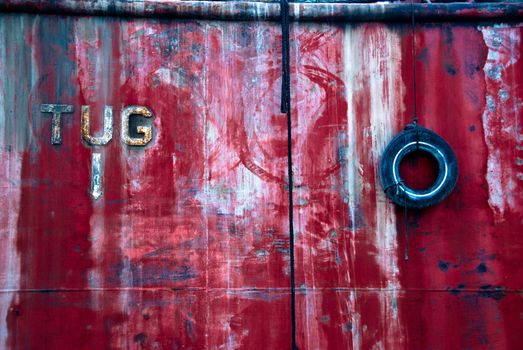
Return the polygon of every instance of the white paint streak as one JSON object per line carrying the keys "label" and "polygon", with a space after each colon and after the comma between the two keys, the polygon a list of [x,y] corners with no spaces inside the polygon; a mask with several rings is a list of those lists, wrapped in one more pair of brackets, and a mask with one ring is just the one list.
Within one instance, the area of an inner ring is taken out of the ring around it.
{"label": "white paint streak", "polygon": [[[105,232],[105,228],[104,197],[97,201],[96,200],[95,192],[99,192],[101,196],[101,188],[93,191],[92,187],[93,203],[93,211],[90,218],[90,232],[89,239],[91,243],[90,255],[94,266],[88,273],[88,287],[94,289],[103,288],[104,286],[103,276],[100,268],[103,263]],[[95,308],[101,307],[101,293],[94,293],[93,300]],[[100,167],[101,157],[101,153],[92,154],[93,168],[94,166],[95,158],[98,158],[98,164]],[[103,175],[98,169],[99,176]]]}
{"label": "white paint streak", "polygon": [[[404,112],[403,100],[404,88],[401,73],[401,40],[398,34],[381,25],[347,27],[345,33],[345,71],[346,93],[348,101],[348,133],[350,162],[358,157],[354,155],[357,149],[355,141],[356,133],[364,133],[363,141],[370,139],[370,144],[365,144],[359,148],[371,153],[362,154],[366,157],[373,157],[376,200],[375,217],[375,227],[366,230],[367,234],[376,234],[370,239],[374,240],[373,245],[377,250],[376,259],[382,273],[381,279],[387,283],[383,287],[393,291],[380,293],[382,319],[388,321],[382,325],[387,332],[385,336],[387,347],[394,348],[401,347],[404,342],[403,333],[399,315],[395,304],[400,284],[399,279],[396,219],[393,204],[389,202],[381,189],[378,172],[380,157],[386,145],[392,138],[395,131],[395,119]],[[351,206],[351,215],[355,220],[355,207],[368,176],[361,171],[357,162],[345,168],[347,181],[346,188]],[[364,123],[365,115],[356,115],[354,109],[357,93],[369,99],[368,108],[370,127],[362,131],[357,122]],[[376,343],[375,348],[380,348],[384,345]],[[357,340],[354,349],[361,346]],[[350,305],[357,311],[358,305]],[[353,236],[357,234],[353,228]]]}
{"label": "white paint streak", "polygon": [[[355,110],[356,99],[355,92],[362,91],[362,85],[359,75],[361,71],[360,67],[364,64],[361,60],[360,52],[354,45],[359,43],[361,33],[353,28],[346,26],[344,36],[344,71],[345,93],[347,101],[347,149],[344,153],[343,182],[345,199],[348,203],[351,226],[350,235],[350,248],[344,250],[345,260],[355,262],[357,258],[356,242],[358,233],[357,224],[359,220],[357,210],[362,193],[361,192],[363,184],[362,171],[362,167],[357,148],[357,143],[358,133],[361,132],[358,123],[358,119]],[[362,348],[362,330],[361,317],[358,311],[360,308],[357,301],[357,291],[352,291],[349,296],[348,301],[349,317],[351,326],[352,350],[358,350]],[[350,269],[347,272],[347,281],[351,283]],[[354,267],[353,262],[349,266]]]}
{"label": "white paint streak", "polygon": [[355,308],[357,304],[357,291],[352,291],[349,296],[348,301],[349,305],[350,321],[351,325],[352,345],[352,350],[357,350],[362,348],[362,332],[361,315],[357,312]]}
{"label": "white paint streak", "polygon": [[[399,278],[397,246],[396,218],[393,205],[381,190],[378,173],[380,157],[388,142],[392,139],[395,128],[394,120],[404,112],[403,100],[404,88],[401,73],[401,39],[399,35],[383,26],[370,39],[367,35],[366,40],[376,43],[377,49],[372,50],[369,56],[364,61],[368,63],[367,68],[369,73],[370,93],[371,100],[369,109],[371,124],[372,154],[375,167],[376,219],[376,237],[375,246],[378,250],[377,260],[382,270],[383,276],[387,283],[386,288],[392,290],[391,294],[386,292],[382,294],[383,310],[382,319],[387,321],[384,327],[387,331],[386,339],[387,347],[394,348],[402,345],[404,341],[400,319],[396,306],[397,293],[400,288]],[[370,49],[374,45],[368,45]]]}
{"label": "white paint streak", "polygon": [[[0,281],[1,289],[14,291],[19,289],[20,281],[20,257],[16,246],[16,242],[18,219],[20,209],[21,187],[21,173],[22,155],[17,152],[6,152],[0,151],[0,162],[2,171],[0,177],[0,205],[2,209],[0,212],[0,266],[2,267],[0,271]],[[0,294],[0,344],[5,344],[8,336],[7,329],[7,312],[16,294],[8,292],[4,292]],[[0,110],[3,110],[4,105],[0,105]]]}
{"label": "white paint streak", "polygon": [[[207,64],[208,69],[212,70],[212,74],[220,74],[222,86],[213,85],[214,80],[204,82],[206,88],[203,92],[206,107],[205,120],[205,137],[204,152],[205,156],[204,171],[205,180],[203,191],[195,196],[202,204],[202,209],[206,215],[219,215],[230,218],[234,224],[242,222],[247,218],[252,218],[251,224],[255,225],[258,218],[262,218],[264,214],[259,212],[261,203],[266,202],[262,198],[272,195],[268,187],[272,186],[245,167],[240,161],[238,152],[226,141],[229,137],[227,127],[224,122],[231,118],[231,114],[235,112],[238,91],[236,86],[232,86],[235,80],[228,62],[227,52],[234,50],[234,47],[225,47],[217,61],[225,63],[220,66],[215,60]],[[240,252],[234,249],[237,239],[228,234],[224,237],[228,248],[223,251],[223,263],[220,267],[220,271],[213,272],[214,276],[221,276],[222,283],[229,289],[235,287],[235,272],[242,263],[243,254],[253,249],[253,237],[249,235],[244,236],[243,245]],[[220,41],[227,45],[233,45],[234,40],[227,39],[227,35],[240,35],[233,31],[232,33],[220,33]],[[260,118],[247,112],[244,121],[248,123]],[[267,39],[255,35],[255,47],[262,46],[258,41]],[[257,132],[261,133],[267,133],[267,124]],[[252,99],[247,105],[254,107],[253,103],[257,99]],[[246,125],[244,130],[251,132],[252,128]],[[259,67],[257,63],[252,61],[252,67]],[[252,60],[264,60],[256,57]],[[260,152],[251,152],[252,155]]]}
{"label": "white paint streak", "polygon": [[[74,21],[74,47],[75,59],[78,69],[77,78],[81,94],[84,98],[87,105],[108,101],[100,101],[100,97],[109,98],[111,80],[107,78],[110,76],[111,52],[108,47],[111,43],[110,34],[95,18]],[[87,283],[89,288],[94,289],[105,288],[102,267],[104,263],[103,257],[105,253],[105,238],[107,234],[105,224],[105,215],[104,211],[105,203],[103,196],[96,201],[97,193],[93,193],[93,210],[89,222],[90,227],[89,240],[91,244],[90,255],[94,266],[87,272]],[[101,309],[103,305],[103,293],[92,292],[90,298],[94,309]],[[102,167],[101,159],[105,159],[106,147],[100,147],[98,156],[92,155],[92,166],[95,166],[95,159],[99,157],[98,162]],[[92,118],[102,118],[102,110],[93,110]],[[95,191],[100,191],[99,195],[101,196],[101,187]],[[91,187],[91,191],[96,190]]]}
{"label": "white paint streak", "polygon": [[[352,45],[358,41],[359,32],[347,26],[344,35],[344,71],[345,91],[347,102],[347,148],[344,154],[343,180],[344,190],[344,200],[348,202],[349,212],[351,223],[350,252],[351,259],[355,261],[357,252],[356,247],[356,239],[357,229],[356,224],[359,219],[356,212],[361,198],[362,180],[362,167],[357,148],[357,140],[358,134],[360,131],[355,110],[355,96],[354,92],[361,91],[362,87],[361,81],[358,76],[361,71],[360,67],[364,64],[361,60],[360,51]],[[347,275],[347,280],[350,284],[351,277]],[[345,258],[349,261],[348,257]]]}

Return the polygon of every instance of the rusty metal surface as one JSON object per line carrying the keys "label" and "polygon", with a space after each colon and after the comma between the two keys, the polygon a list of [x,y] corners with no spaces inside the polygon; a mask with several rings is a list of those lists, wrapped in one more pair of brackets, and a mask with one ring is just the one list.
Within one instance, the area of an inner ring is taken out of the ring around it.
{"label": "rusty metal surface", "polygon": [[[8,349],[224,349],[287,349],[291,340],[286,119],[280,112],[281,34],[278,24],[266,22],[236,22],[76,17],[2,13],[0,25],[0,347]],[[294,23],[291,27],[291,69],[292,99],[297,342],[300,349],[518,349],[523,341],[523,272],[520,258],[523,247],[523,86],[522,23],[430,23],[416,26],[416,57],[412,57],[410,27],[406,24],[362,23]],[[379,156],[388,142],[412,118],[412,63],[417,67],[417,102],[420,123],[442,135],[455,150],[461,171],[455,191],[437,207],[405,213],[387,200],[378,181]],[[90,144],[85,135],[106,135],[108,121],[105,106],[114,107],[113,141]],[[61,115],[60,133],[53,132],[52,104],[68,105],[75,109]],[[127,121],[138,105],[146,118],[136,125]],[[405,227],[409,227],[409,261],[404,261]],[[93,111],[87,121],[84,106]],[[130,146],[137,138],[143,145]]]}
{"label": "rusty metal surface", "polygon": [[[26,12],[75,15],[100,15],[109,16],[196,19],[209,19],[234,21],[257,20],[278,21],[280,17],[279,0],[271,1],[178,1],[136,0],[132,1],[120,0],[81,1],[71,0],[55,0],[51,2],[44,0],[0,0],[0,10],[14,12]],[[357,22],[380,21],[410,21],[412,9],[419,21],[434,21],[491,20],[514,21],[523,19],[523,4],[518,0],[499,2],[477,2],[471,1],[451,3],[420,3],[416,1],[402,0],[391,3],[372,1],[361,1],[357,3],[338,1],[322,1],[315,3],[304,1],[290,2],[289,14],[292,21],[348,21]]]}

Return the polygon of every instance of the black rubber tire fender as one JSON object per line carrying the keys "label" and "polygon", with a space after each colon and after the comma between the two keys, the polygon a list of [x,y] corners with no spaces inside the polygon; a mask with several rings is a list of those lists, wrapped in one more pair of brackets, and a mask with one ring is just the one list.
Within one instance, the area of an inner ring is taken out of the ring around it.
{"label": "black rubber tire fender", "polygon": [[[448,196],[452,191],[456,184],[458,176],[458,165],[456,156],[450,145],[441,137],[431,130],[418,126],[410,126],[393,138],[384,151],[381,158],[379,171],[381,183],[388,198],[397,204],[403,207],[418,209],[424,208],[438,204]],[[420,190],[410,188],[402,180],[399,173],[399,167],[403,159],[409,154],[416,151],[420,151],[425,152],[435,159],[438,165],[438,174],[434,183],[426,189]]]}

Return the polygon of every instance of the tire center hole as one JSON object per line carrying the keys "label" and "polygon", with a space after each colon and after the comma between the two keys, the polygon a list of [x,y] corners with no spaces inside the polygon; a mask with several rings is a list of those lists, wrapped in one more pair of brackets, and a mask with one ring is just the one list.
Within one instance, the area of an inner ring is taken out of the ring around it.
{"label": "tire center hole", "polygon": [[407,186],[415,190],[423,190],[428,188],[435,183],[437,179],[439,168],[437,161],[431,154],[423,150],[415,150],[404,157],[400,164],[400,176],[401,178]]}

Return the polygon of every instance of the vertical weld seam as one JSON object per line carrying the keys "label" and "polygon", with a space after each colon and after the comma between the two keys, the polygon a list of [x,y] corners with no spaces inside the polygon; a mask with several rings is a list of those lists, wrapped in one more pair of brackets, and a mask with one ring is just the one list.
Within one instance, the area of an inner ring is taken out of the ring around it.
{"label": "vertical weld seam", "polygon": [[290,278],[291,300],[291,350],[297,349],[296,340],[296,303],[295,280],[294,232],[293,213],[293,182],[292,159],[292,130],[291,113],[290,76],[290,36],[289,13],[289,5],[288,0],[281,0],[280,5],[282,37],[282,75],[281,108],[282,113],[286,113],[287,119],[288,155],[288,179],[289,201],[289,242],[290,264]]}

